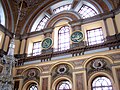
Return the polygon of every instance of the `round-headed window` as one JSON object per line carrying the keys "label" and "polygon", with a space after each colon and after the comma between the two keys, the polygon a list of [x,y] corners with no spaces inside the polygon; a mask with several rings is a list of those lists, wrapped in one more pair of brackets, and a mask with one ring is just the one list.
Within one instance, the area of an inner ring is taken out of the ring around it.
{"label": "round-headed window", "polygon": [[29,85],[28,90],[38,90],[37,84],[33,83]]}
{"label": "round-headed window", "polygon": [[60,81],[57,85],[57,86],[56,90],[71,90],[72,88],[72,86],[70,82],[66,80],[62,81]]}
{"label": "round-headed window", "polygon": [[98,77],[93,80],[92,85],[92,90],[114,90],[112,88],[112,84],[109,78],[102,76],[103,77]]}

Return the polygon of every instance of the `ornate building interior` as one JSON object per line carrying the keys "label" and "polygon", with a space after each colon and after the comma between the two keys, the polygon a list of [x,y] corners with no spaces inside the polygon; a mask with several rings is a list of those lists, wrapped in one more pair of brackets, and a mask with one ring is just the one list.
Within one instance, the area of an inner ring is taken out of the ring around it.
{"label": "ornate building interior", "polygon": [[[120,90],[120,24],[120,0],[0,0],[0,73],[2,73],[6,64],[3,59],[5,55],[12,55],[12,53],[8,53],[11,46],[11,39],[15,46],[13,51],[15,62],[15,64],[12,69],[13,83],[13,90]],[[0,83],[3,79],[0,75]],[[9,90],[7,89],[0,89],[3,90]]]}

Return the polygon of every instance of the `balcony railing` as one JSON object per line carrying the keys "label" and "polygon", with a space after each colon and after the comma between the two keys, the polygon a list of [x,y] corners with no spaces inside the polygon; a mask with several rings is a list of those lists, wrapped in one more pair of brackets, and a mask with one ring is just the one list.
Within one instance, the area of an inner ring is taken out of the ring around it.
{"label": "balcony railing", "polygon": [[51,48],[46,50],[42,50],[42,53],[40,55],[32,56],[32,55],[28,57],[27,54],[19,55],[15,55],[17,59],[18,58],[19,59],[18,62],[17,66],[18,64],[18,66],[23,65],[28,62],[38,61],[39,62],[44,62],[49,61],[62,56],[67,57],[68,54],[69,58],[71,55],[71,57],[83,55],[90,51],[93,52],[91,51],[99,49],[103,49],[107,50],[105,49],[106,47],[108,51],[109,50],[116,49],[120,49],[120,34],[115,34],[117,35],[110,36],[106,38],[104,42],[99,44],[91,45],[88,46],[86,42],[82,41],[84,42],[76,43],[74,43],[72,44],[70,49],[61,51],[56,51],[55,53],[53,48]]}

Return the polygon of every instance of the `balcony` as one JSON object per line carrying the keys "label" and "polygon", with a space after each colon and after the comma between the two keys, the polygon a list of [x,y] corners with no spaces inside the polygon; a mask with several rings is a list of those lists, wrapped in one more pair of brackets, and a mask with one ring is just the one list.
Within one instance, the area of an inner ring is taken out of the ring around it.
{"label": "balcony", "polygon": [[71,57],[79,56],[87,54],[90,54],[98,52],[103,52],[107,50],[120,49],[120,33],[112,36],[109,36],[105,38],[103,43],[92,45],[87,45],[87,43],[86,42],[74,43],[72,44],[70,49],[61,51],[54,51],[54,49],[52,48],[46,50],[42,50],[42,53],[40,55],[32,56],[32,54],[30,55],[24,54],[20,55],[19,53],[19,55],[15,55],[16,58],[18,58],[18,63],[15,65],[19,66],[27,64],[42,62],[46,62],[48,61],[61,59]]}

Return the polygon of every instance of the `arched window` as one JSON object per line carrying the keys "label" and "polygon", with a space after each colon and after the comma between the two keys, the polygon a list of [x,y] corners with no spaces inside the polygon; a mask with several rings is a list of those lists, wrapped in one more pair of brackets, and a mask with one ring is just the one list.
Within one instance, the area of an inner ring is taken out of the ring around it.
{"label": "arched window", "polygon": [[58,32],[58,49],[59,51],[66,50],[70,48],[70,27],[68,26],[64,26],[60,28]]}
{"label": "arched window", "polygon": [[71,90],[72,88],[72,86],[70,82],[68,81],[62,81],[58,83],[56,89],[57,90]]}
{"label": "arched window", "polygon": [[38,88],[36,84],[35,83],[31,83],[33,84],[30,84],[27,90],[38,90]]}
{"label": "arched window", "polygon": [[[32,27],[31,32],[34,32],[34,31],[40,31],[40,30],[44,29],[45,26],[47,22],[49,20],[49,17],[47,15],[44,16],[43,17],[41,16],[38,17],[38,19],[34,22],[33,27]],[[39,20],[39,19],[41,19]],[[41,17],[42,17],[42,18]]]}
{"label": "arched window", "polygon": [[71,8],[71,4],[67,4],[65,5],[64,5],[54,9],[53,11],[55,14],[65,10],[70,10]]}
{"label": "arched window", "polygon": [[103,77],[98,77],[93,80],[92,85],[92,90],[112,90],[112,84],[109,78],[102,76]]}
{"label": "arched window", "polygon": [[80,13],[80,14],[83,19],[97,15],[97,12],[92,8],[84,4],[83,4],[79,11],[77,12]]}
{"label": "arched window", "polygon": [[4,11],[0,0],[0,25],[1,23],[4,27],[5,25],[5,16]]}

